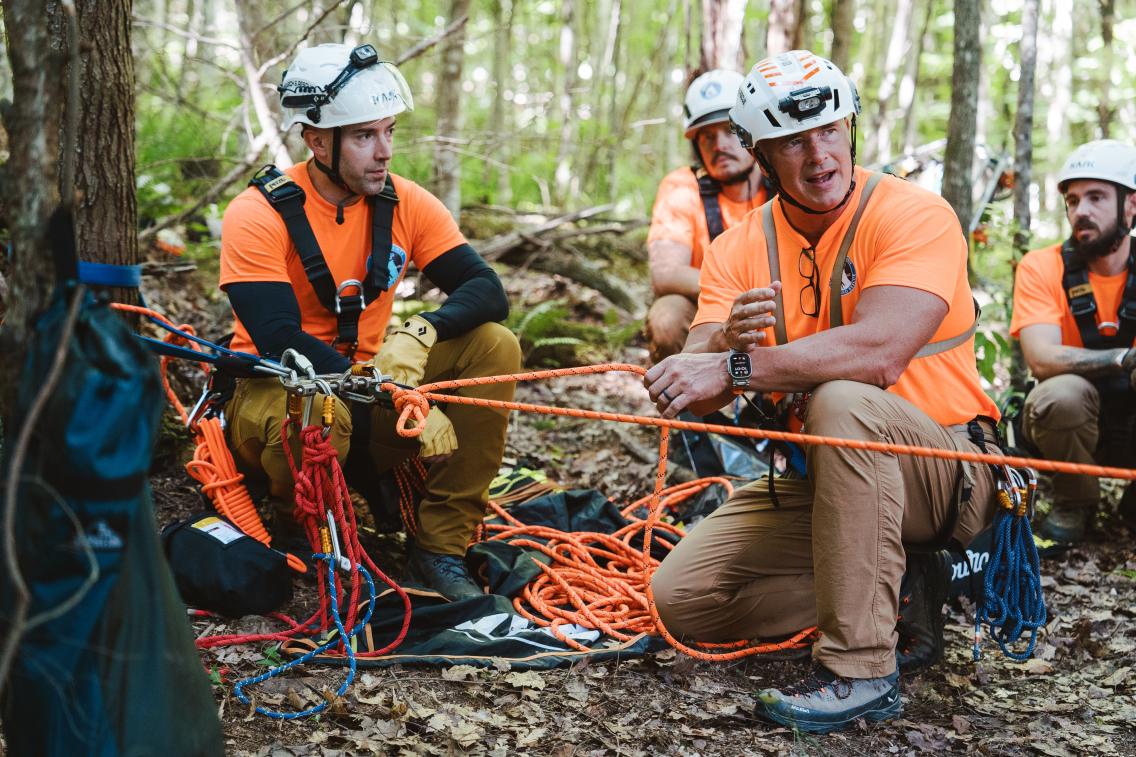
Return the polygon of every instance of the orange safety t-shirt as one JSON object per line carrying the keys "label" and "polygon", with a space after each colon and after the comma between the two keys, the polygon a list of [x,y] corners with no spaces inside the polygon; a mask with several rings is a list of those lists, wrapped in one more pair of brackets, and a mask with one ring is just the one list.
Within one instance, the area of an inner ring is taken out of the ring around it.
{"label": "orange safety t-shirt", "polygon": [[[223,218],[222,230],[220,287],[239,282],[290,282],[298,300],[303,331],[331,345],[337,336],[336,316],[324,307],[307,278],[299,255],[278,212],[272,208],[257,188],[249,187],[231,202]],[[336,224],[336,206],[323,198],[312,184],[306,162],[284,171],[305,191],[305,213],[336,284],[349,279],[364,280],[371,249],[371,210],[365,199],[344,207],[342,225]],[[398,199],[392,218],[392,244],[404,253],[405,258],[421,270],[436,258],[466,241],[449,212],[437,198],[412,181],[390,173]],[[359,343],[354,359],[369,360],[380,347],[392,312],[397,281],[365,308],[359,319]],[[257,353],[243,325],[235,318],[233,350]],[[405,274],[406,265],[399,274],[399,282]]]}
{"label": "orange safety t-shirt", "polygon": [[[863,213],[844,268],[841,306],[845,323],[853,322],[856,305],[864,289],[876,286],[905,286],[929,292],[944,300],[950,308],[931,341],[944,341],[969,330],[975,315],[966,271],[967,245],[954,212],[943,199],[899,178],[885,176],[877,185]],[[953,348],[937,354],[911,360],[897,382],[887,390],[907,399],[940,424],[951,425],[967,422],[980,414],[997,420],[998,408],[982,389],[976,366],[973,338]],[[767,286],[771,280],[760,211],[723,233],[711,246],[701,272],[701,292],[697,314],[692,325],[726,322],[736,296],[752,288]],[[808,242],[789,225],[777,201],[773,206],[778,245],[787,337],[791,342],[829,328],[829,275],[869,174],[859,167],[855,171],[857,187],[846,209],[815,246],[820,288],[819,317],[805,316],[800,306],[800,292],[808,281],[798,273],[798,257]],[[776,344],[773,327],[766,329],[765,345]]]}
{"label": "orange safety t-shirt", "polygon": [[[1083,342],[1062,283],[1064,268],[1060,244],[1031,251],[1022,258],[1015,275],[1013,310],[1010,330],[1011,336],[1017,338],[1024,327],[1039,324],[1059,325],[1061,331],[1061,343],[1066,346],[1083,347]],[[1127,271],[1111,276],[1098,275],[1089,270],[1088,278],[1097,306],[1096,323],[1106,322],[1119,323],[1118,313],[1127,276]]]}
{"label": "orange safety t-shirt", "polygon": [[[709,233],[697,178],[689,166],[671,171],[660,184],[655,201],[647,240],[648,244],[658,240],[669,240],[689,246],[692,252],[691,267],[701,268],[705,253],[710,244]],[[736,224],[750,211],[761,206],[769,197],[763,183],[754,197],[747,201],[738,202],[730,199],[723,193],[717,194],[723,221],[723,227],[727,229]]]}

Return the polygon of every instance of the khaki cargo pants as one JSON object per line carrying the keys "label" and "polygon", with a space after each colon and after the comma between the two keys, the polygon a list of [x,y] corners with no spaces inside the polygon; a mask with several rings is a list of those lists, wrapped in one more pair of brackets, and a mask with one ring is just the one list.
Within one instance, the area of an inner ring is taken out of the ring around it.
{"label": "khaki cargo pants", "polygon": [[[813,657],[839,675],[856,678],[882,677],[894,672],[899,584],[906,565],[904,544],[932,543],[944,526],[964,466],[957,462],[813,445],[806,447],[808,481],[779,479],[775,486],[780,506],[774,508],[764,479],[736,491],[721,508],[695,527],[665,559],[651,581],[660,616],[671,633],[698,641],[775,638],[816,624],[821,632]],[[811,434],[980,452],[969,439],[965,426],[944,428],[902,397],[859,382],[835,381],[819,386],[810,399],[805,430]],[[993,518],[994,484],[990,465],[966,466],[975,486],[970,501],[963,509],[952,537],[964,546]],[[988,450],[995,452],[993,428],[983,425]]]}
{"label": "khaki cargo pants", "polygon": [[[1131,411],[1127,408],[1102,401],[1101,393],[1093,383],[1080,375],[1062,374],[1041,382],[1028,394],[1023,410],[1022,433],[1040,452],[1043,457],[1050,460],[1090,464],[1096,463],[1128,467],[1134,464]],[[1098,477],[1083,475],[1053,474],[1054,505],[1065,507],[1081,507],[1095,509],[1101,498]]]}
{"label": "khaki cargo pants", "polygon": [[[430,465],[426,481],[426,491],[418,512],[419,546],[434,553],[463,555],[474,530],[483,517],[489,484],[497,474],[504,451],[508,414],[506,410],[445,403],[441,407],[453,425],[460,446],[449,459]],[[268,477],[271,496],[292,502],[293,480],[282,445],[281,430],[286,414],[286,395],[277,378],[240,380],[225,413],[229,419],[229,440],[239,467]],[[513,333],[499,324],[489,322],[459,337],[437,343],[430,351],[422,383],[514,373],[520,370],[520,347]],[[378,474],[386,471],[419,452],[417,439],[399,437],[394,428],[398,415],[392,409],[375,406],[370,415],[370,437],[365,451]],[[336,402],[336,416],[329,438],[343,464],[349,454],[361,453],[351,449],[352,425],[350,408],[343,402]],[[502,383],[459,389],[458,395],[508,401],[513,397],[515,383]],[[299,443],[292,437],[292,450],[298,462]]]}

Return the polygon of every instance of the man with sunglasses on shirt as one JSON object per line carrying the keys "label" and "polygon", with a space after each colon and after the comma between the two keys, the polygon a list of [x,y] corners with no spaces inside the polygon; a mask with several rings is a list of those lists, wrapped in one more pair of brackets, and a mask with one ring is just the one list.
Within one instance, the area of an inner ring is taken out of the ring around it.
{"label": "man with sunglasses on shirt", "polygon": [[[995,406],[981,389],[972,345],[976,315],[966,274],[967,244],[956,217],[946,201],[912,184],[855,166],[855,127],[859,104],[854,86],[834,64],[806,51],[793,51],[758,62],[744,80],[730,114],[735,129],[779,194],[711,244],[702,269],[699,305],[684,352],[653,366],[644,380],[660,412],[670,419],[687,409],[701,416],[750,391],[808,394],[801,416],[808,434],[972,451],[995,451]],[[993,518],[994,482],[991,467],[811,444],[806,448],[807,480],[759,481],[735,491],[724,505],[692,530],[665,559],[651,582],[660,617],[671,632],[698,641],[778,638],[815,624],[819,630],[812,674],[799,684],[759,692],[758,715],[806,731],[825,732],[848,727],[857,719],[886,720],[901,713],[897,667],[915,667],[897,632],[897,615],[916,627],[924,665],[940,656],[947,581],[943,546],[964,546]]]}
{"label": "man with sunglasses on shirt", "polygon": [[[367,363],[397,383],[414,386],[435,381],[512,373],[520,369],[520,349],[514,334],[498,323],[508,315],[508,301],[498,276],[469,245],[443,204],[420,186],[390,171],[396,117],[414,108],[408,85],[394,64],[380,60],[372,45],[326,44],[301,50],[285,73],[279,90],[287,127],[299,123],[311,158],[282,172],[267,166],[229,206],[223,219],[220,281],[235,314],[233,348],[278,360],[289,348],[303,354],[320,374],[345,372],[354,363]],[[504,450],[507,410],[453,404],[431,408],[419,437],[406,440],[395,433],[396,413],[378,405],[338,402],[329,438],[344,463],[349,483],[370,499],[380,496],[379,475],[415,454],[429,465],[406,577],[456,601],[482,594],[463,561],[467,545],[482,517],[489,483],[497,473]],[[226,411],[230,444],[242,470],[266,477],[279,524],[275,531],[295,537],[292,478],[280,433],[286,412],[285,391],[276,378],[240,379]],[[409,316],[387,333],[397,289],[411,263],[448,297],[438,309]],[[458,395],[510,401],[513,383],[460,389]]]}
{"label": "man with sunglasses on shirt", "polygon": [[[1069,240],[1027,253],[1016,270],[1011,335],[1020,339],[1023,356],[1038,384],[1026,397],[1021,417],[1024,440],[1047,459],[1130,467],[1136,459],[1136,395],[1131,384],[1136,364],[1136,273],[1131,232],[1136,216],[1136,146],[1110,139],[1092,141],[1077,148],[1067,159],[1057,177],[1072,230]],[[1081,541],[1101,499],[1098,479],[1092,476],[1057,474],[1053,476],[1054,504],[1038,531],[1048,538],[1069,543]],[[1131,523],[1136,522],[1136,488],[1129,486],[1121,502],[1121,514]]]}

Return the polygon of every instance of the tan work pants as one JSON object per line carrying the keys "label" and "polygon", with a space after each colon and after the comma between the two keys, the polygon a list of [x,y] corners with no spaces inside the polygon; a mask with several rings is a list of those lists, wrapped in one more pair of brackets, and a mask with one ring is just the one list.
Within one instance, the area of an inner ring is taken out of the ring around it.
{"label": "tan work pants", "polygon": [[[1093,463],[1099,439],[1100,396],[1096,387],[1088,380],[1078,375],[1062,374],[1040,382],[1028,395],[1023,409],[1022,432],[1046,459],[1079,463]],[[1055,506],[1095,508],[1100,499],[1099,479],[1092,476],[1064,474],[1054,474],[1052,478]]]}
{"label": "tan work pants", "polygon": [[[445,403],[441,407],[453,425],[460,446],[449,459],[430,465],[426,481],[426,492],[418,512],[420,547],[431,552],[462,555],[484,512],[489,484],[497,474],[504,451],[508,410]],[[225,414],[229,417],[229,440],[241,468],[266,475],[272,496],[291,501],[294,485],[281,440],[281,430],[286,414],[286,395],[277,378],[241,380]],[[430,351],[422,383],[514,373],[520,370],[520,347],[512,332],[497,323],[483,325],[459,337],[437,343]],[[394,428],[398,416],[392,409],[376,406],[372,411],[368,455],[378,474],[386,471],[418,452],[418,440],[398,436]],[[329,438],[343,463],[350,451],[352,428],[350,411],[345,403],[337,401],[335,419]],[[514,382],[460,388],[458,395],[508,401],[514,396]],[[299,441],[291,436],[293,459],[298,461]]]}
{"label": "tan work pants", "polygon": [[650,358],[652,365],[671,355],[681,352],[684,348],[690,327],[697,310],[697,304],[688,297],[678,294],[668,294],[656,299],[647,313],[644,330],[647,339]]}
{"label": "tan work pants", "polygon": [[[944,527],[964,467],[958,462],[812,445],[806,447],[808,481],[777,480],[778,508],[772,504],[764,478],[736,491],[721,508],[695,527],[664,560],[651,582],[661,618],[672,633],[698,641],[775,638],[816,624],[822,632],[813,656],[836,674],[858,679],[887,676],[896,669],[895,652],[899,586],[906,562],[904,544],[925,544],[936,539]],[[835,381],[817,387],[809,403],[806,432],[819,435],[975,451],[964,426],[944,428],[902,397],[859,382]],[[970,502],[964,505],[952,537],[964,546],[992,519],[994,482],[989,465],[967,466],[974,486]],[[995,452],[993,428],[983,425],[989,451]]]}

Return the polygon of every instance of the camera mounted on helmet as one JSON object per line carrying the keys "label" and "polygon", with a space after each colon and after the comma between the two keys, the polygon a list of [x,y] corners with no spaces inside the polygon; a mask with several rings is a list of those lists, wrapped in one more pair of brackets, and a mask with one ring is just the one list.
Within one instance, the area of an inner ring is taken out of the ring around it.
{"label": "camera mounted on helmet", "polygon": [[[328,84],[322,88],[313,88],[300,84],[282,84],[277,88],[281,95],[281,103],[283,107],[297,109],[306,108],[305,116],[317,125],[321,119],[321,108],[331,102],[347,82],[359,72],[379,62],[378,53],[371,44],[356,46],[350,53],[347,66]],[[287,71],[284,79],[287,81]]]}

